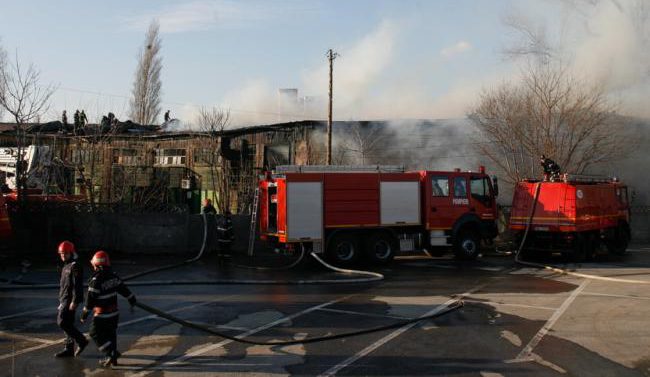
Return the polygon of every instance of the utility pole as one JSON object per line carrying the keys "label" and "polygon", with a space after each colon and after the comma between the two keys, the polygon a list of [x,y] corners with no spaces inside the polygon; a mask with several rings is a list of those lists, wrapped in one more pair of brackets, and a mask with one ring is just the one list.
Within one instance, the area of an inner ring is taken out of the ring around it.
{"label": "utility pole", "polygon": [[332,158],[332,118],[333,96],[333,62],[335,58],[339,55],[331,49],[328,49],[327,55],[329,62],[329,92],[328,113],[327,136],[327,157],[326,164],[331,166]]}

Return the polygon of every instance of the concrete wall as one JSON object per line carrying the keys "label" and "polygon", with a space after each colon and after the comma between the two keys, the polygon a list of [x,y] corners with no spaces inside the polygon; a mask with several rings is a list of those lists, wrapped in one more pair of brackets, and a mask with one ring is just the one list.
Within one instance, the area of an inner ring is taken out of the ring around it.
{"label": "concrete wall", "polygon": [[[149,214],[87,213],[70,216],[63,215],[49,218],[32,216],[27,230],[19,232],[18,236],[28,252],[35,253],[52,252],[60,240],[69,239],[76,243],[79,249],[90,251],[100,249],[115,252],[149,254],[171,254],[187,256],[194,256],[200,251],[204,235],[204,226],[202,216],[195,214]],[[650,207],[636,207],[632,214],[632,232],[633,242],[650,242]],[[234,215],[233,220],[235,240],[232,251],[246,253],[248,246],[250,216],[242,215]],[[206,254],[217,249],[215,216],[207,215],[208,234],[206,244]],[[505,229],[507,222],[507,211],[501,219],[500,232]],[[260,250],[265,244],[257,240],[255,250]]]}
{"label": "concrete wall", "polygon": [[[204,236],[204,223],[201,215],[193,214],[87,214],[74,220],[74,237],[81,248],[90,249],[101,247],[127,253],[147,253],[176,254],[194,256],[200,251]],[[235,233],[235,241],[231,249],[244,252],[247,247],[250,220],[250,216],[236,215],[232,217]],[[207,225],[206,254],[217,249],[216,226],[216,218],[212,215],[206,215]]]}

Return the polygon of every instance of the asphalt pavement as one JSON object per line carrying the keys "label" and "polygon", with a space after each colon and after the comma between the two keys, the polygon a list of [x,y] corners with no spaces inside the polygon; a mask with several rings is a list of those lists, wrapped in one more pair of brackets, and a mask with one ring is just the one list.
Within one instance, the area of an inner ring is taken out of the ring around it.
{"label": "asphalt pavement", "polygon": [[[346,275],[325,270],[313,263],[289,270],[251,270],[232,265],[254,262],[246,258],[237,258],[228,266],[220,266],[212,255],[192,264],[143,276],[130,281],[139,301],[232,336],[261,341],[303,339],[382,326],[437,312],[456,299],[463,299],[464,307],[438,319],[418,322],[379,332],[332,341],[286,346],[264,346],[239,343],[161,319],[140,309],[131,312],[126,301],[120,298],[119,348],[122,353],[118,366],[108,370],[98,365],[99,351],[92,343],[78,359],[53,359],[53,354],[62,348],[63,334],[56,326],[56,289],[8,288],[0,283],[0,376],[15,376],[331,376],[650,376],[650,245],[634,245],[626,256],[618,258],[604,257],[594,262],[575,264],[551,257],[537,262],[551,264],[588,277],[567,274],[515,264],[511,255],[486,255],[474,262],[459,262],[449,258],[432,258],[417,255],[397,259],[391,266],[377,268],[359,266],[385,275],[384,281],[358,284],[300,285],[173,284],[177,281],[231,279],[266,280],[347,279]],[[35,262],[27,268],[16,263],[0,272],[0,278],[31,283],[57,283],[57,271],[45,262]],[[114,269],[123,276],[181,260],[173,257],[115,258]],[[268,265],[292,262],[292,258],[276,257],[263,262]],[[619,282],[615,279],[648,281],[644,283]],[[87,332],[88,323],[79,327]]]}

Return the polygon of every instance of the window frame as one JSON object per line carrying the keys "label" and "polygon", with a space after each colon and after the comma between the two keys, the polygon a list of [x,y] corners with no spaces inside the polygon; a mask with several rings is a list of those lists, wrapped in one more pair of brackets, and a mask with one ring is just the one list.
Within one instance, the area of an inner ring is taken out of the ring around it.
{"label": "window frame", "polygon": [[[431,184],[431,193],[432,191],[431,197],[437,198],[441,198],[450,197],[449,176],[445,175],[432,175],[430,180]],[[434,179],[436,179],[436,182],[442,191],[444,195],[436,195],[434,191]],[[446,189],[440,186],[438,183],[443,181],[447,182],[446,183]]]}

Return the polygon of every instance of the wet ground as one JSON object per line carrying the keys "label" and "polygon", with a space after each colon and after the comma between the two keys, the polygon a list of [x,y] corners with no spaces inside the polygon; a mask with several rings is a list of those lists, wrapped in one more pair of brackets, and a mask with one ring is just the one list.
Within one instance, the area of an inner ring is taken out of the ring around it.
{"label": "wet ground", "polygon": [[[96,365],[100,354],[93,344],[78,358],[61,360],[51,356],[62,347],[62,334],[55,325],[56,291],[51,289],[0,290],[0,376],[235,376],[239,375],[356,376],[447,376],[650,376],[650,285],[633,281],[650,281],[650,245],[635,245],[626,256],[579,264],[564,264],[558,257],[542,260],[582,274],[613,278],[609,280],[560,274],[547,270],[516,265],[511,257],[488,255],[475,262],[462,264],[446,258],[407,257],[397,260],[390,267],[375,269],[385,275],[386,280],[374,283],[323,285],[177,285],[174,281],[225,279],[297,280],[312,277],[327,279],[347,278],[310,265],[301,271],[254,271],[234,267],[220,268],[211,257],[199,262],[133,279],[131,285],[139,300],[189,321],[203,324],[215,330],[252,340],[286,340],[340,333],[390,324],[439,310],[456,297],[463,297],[466,306],[446,316],[367,335],[319,343],[287,346],[256,346],[234,342],[160,319],[138,308],[132,314],[122,298],[119,334],[120,366],[107,370]],[[56,270],[35,263],[20,273],[20,266],[5,268],[0,278],[43,283],[57,283]],[[140,258],[136,261],[115,260],[115,271],[124,276],[175,260],[168,258]],[[154,280],[164,285],[139,285]]]}

